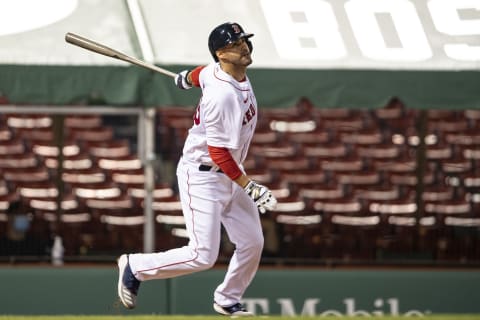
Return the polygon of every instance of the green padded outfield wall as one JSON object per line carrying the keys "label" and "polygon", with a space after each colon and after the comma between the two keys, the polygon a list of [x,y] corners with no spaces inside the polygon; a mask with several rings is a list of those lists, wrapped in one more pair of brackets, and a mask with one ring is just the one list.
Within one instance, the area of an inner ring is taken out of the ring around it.
{"label": "green padded outfield wall", "polygon": [[[244,303],[258,315],[274,314],[291,315],[393,315],[408,316],[426,314],[457,313],[480,313],[479,295],[480,281],[480,272],[474,270],[426,271],[354,270],[293,269],[289,270],[261,269],[246,294]],[[221,281],[225,271],[221,268],[168,280],[159,280],[142,283],[137,310],[129,311],[120,306],[116,299],[116,267],[63,267],[59,268],[39,267],[0,267],[1,288],[0,293],[0,314],[104,314],[108,315],[133,314],[213,314],[211,307],[213,290]]]}
{"label": "green padded outfield wall", "polygon": [[[260,107],[291,107],[303,96],[308,97],[317,107],[326,108],[378,108],[386,105],[392,97],[399,97],[409,108],[424,109],[432,108],[449,109],[453,108],[466,109],[480,108],[480,71],[399,71],[377,70],[280,70],[251,68],[249,74]],[[7,95],[11,104],[72,105],[83,105],[87,104],[125,106],[153,106],[196,105],[201,95],[199,88],[186,91],[176,88],[171,78],[132,66],[127,67],[115,66],[50,66],[0,65],[0,91]],[[174,72],[193,66],[166,66]]]}

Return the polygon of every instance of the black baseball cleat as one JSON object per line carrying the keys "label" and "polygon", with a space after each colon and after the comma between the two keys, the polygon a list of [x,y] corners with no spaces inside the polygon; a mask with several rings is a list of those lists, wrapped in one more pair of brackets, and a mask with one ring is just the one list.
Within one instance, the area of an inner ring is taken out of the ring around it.
{"label": "black baseball cleat", "polygon": [[136,304],[136,300],[140,284],[140,280],[136,279],[131,270],[128,259],[128,255],[124,254],[119,257],[117,261],[119,270],[118,287],[118,295],[122,303],[127,309],[131,309],[135,308]]}
{"label": "black baseball cleat", "polygon": [[254,314],[250,312],[248,312],[242,304],[238,303],[228,307],[223,307],[218,304],[214,301],[213,307],[216,312],[223,315],[234,317],[249,317],[254,316]]}

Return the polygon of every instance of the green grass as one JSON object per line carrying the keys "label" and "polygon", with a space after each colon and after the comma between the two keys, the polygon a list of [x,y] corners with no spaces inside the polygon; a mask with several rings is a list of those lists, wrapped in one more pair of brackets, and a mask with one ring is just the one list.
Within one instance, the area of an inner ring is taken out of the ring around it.
{"label": "green grass", "polygon": [[[120,318],[125,318],[125,320],[182,320],[186,319],[195,320],[211,320],[228,319],[227,317],[219,316],[193,316],[189,315],[161,316],[121,316],[71,316],[67,315],[51,316],[11,316],[6,315],[0,316],[0,320],[81,320],[117,320]],[[369,318],[363,317],[311,317],[307,316],[301,317],[264,316],[260,316],[256,318],[264,318],[270,320],[284,320],[288,319],[301,320],[313,320],[317,319],[322,320],[364,320]],[[421,317],[421,319],[430,320],[480,320],[480,314],[476,315],[432,315]],[[407,317],[395,316],[375,316],[374,318],[380,320],[393,320],[410,319]]]}

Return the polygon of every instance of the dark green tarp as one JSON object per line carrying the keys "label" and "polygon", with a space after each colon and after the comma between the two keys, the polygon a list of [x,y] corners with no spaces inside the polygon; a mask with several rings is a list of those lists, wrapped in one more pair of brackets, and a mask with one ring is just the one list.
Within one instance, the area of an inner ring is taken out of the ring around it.
{"label": "dark green tarp", "polygon": [[[317,107],[375,108],[384,106],[391,97],[399,97],[408,107],[421,109],[432,108],[458,108],[467,109],[480,108],[480,71],[408,71],[366,70],[280,70],[251,68],[248,75],[254,86],[259,105],[263,107],[290,107],[302,96],[308,97]],[[180,90],[175,87],[171,78],[134,66],[46,66],[0,65],[0,92],[7,93],[10,103],[21,104],[51,104],[55,105],[82,104],[134,105],[147,106],[180,105],[195,105],[201,95],[198,89],[187,91]],[[180,70],[188,66],[165,66],[173,71]]]}

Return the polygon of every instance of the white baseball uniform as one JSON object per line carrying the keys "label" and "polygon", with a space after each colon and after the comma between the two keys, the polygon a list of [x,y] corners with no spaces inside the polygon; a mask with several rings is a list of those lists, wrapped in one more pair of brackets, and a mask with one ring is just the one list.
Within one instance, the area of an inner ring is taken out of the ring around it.
{"label": "white baseball uniform", "polygon": [[[257,103],[249,79],[239,82],[223,71],[218,63],[211,63],[200,72],[199,79],[202,95],[194,117],[194,124],[190,130],[183,149],[183,155],[177,166],[177,176],[182,207],[190,240],[187,246],[157,253],[133,254],[129,256],[130,267],[138,280],[144,280],[169,278],[208,269],[214,265],[219,253],[222,223],[236,249],[230,261],[224,281],[216,289],[213,297],[215,302],[223,306],[229,306],[239,302],[257,271],[263,247],[263,236],[257,207],[245,191],[227,176],[218,170],[210,157],[207,146],[228,148],[234,160],[240,165],[245,160],[250,143],[253,136],[257,120]],[[210,171],[200,171],[201,164],[204,170],[210,166]]]}

